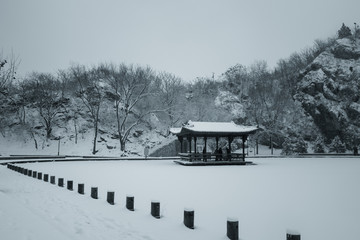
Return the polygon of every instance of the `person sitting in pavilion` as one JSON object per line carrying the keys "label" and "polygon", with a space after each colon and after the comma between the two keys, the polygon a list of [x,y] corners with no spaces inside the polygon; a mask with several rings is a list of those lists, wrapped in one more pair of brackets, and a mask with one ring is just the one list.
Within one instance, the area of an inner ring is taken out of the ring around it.
{"label": "person sitting in pavilion", "polygon": [[219,147],[218,151],[219,161],[222,161],[223,155],[222,157],[223,152],[221,147]]}

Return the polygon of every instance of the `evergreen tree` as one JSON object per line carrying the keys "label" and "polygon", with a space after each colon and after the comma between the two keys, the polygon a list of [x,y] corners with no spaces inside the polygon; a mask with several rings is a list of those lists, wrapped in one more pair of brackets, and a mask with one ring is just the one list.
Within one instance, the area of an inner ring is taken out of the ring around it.
{"label": "evergreen tree", "polygon": [[315,141],[314,144],[313,149],[315,154],[316,153],[325,153],[324,146],[324,139],[320,136],[318,136]]}
{"label": "evergreen tree", "polygon": [[332,141],[329,147],[329,151],[332,152],[340,153],[344,153],[346,150],[345,144],[342,142],[339,136],[336,136]]}
{"label": "evergreen tree", "polygon": [[348,27],[343,23],[341,28],[338,31],[338,36],[340,39],[351,36],[351,31],[349,27]]}

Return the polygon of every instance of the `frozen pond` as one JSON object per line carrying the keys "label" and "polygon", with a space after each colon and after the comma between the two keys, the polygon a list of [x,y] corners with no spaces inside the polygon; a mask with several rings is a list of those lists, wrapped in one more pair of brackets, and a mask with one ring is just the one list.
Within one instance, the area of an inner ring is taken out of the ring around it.
{"label": "frozen pond", "polygon": [[[188,167],[178,165],[170,161],[119,161],[97,162],[63,162],[22,164],[24,167],[59,177],[74,181],[74,194],[76,197],[77,183],[85,183],[85,194],[89,196],[91,185],[99,188],[99,200],[84,199],[84,203],[93,201],[106,202],[106,191],[115,191],[115,206],[105,206],[116,211],[124,211],[126,195],[130,194],[135,197],[135,213],[128,213],[129,221],[138,221],[141,226],[135,226],[139,232],[144,228],[144,234],[154,239],[226,239],[226,217],[237,217],[239,221],[241,239],[285,239],[286,229],[300,232],[303,239],[348,239],[358,239],[360,232],[358,225],[360,221],[360,194],[358,187],[360,180],[360,158],[322,158],[292,159],[253,159],[257,166],[222,166]],[[181,226],[183,210],[188,207],[195,209],[195,230],[187,230]],[[150,202],[155,199],[160,201],[162,218],[158,220],[149,218]],[[53,186],[60,193],[70,193]],[[161,221],[161,224],[153,225],[153,221]],[[28,181],[37,181],[23,176]]]}

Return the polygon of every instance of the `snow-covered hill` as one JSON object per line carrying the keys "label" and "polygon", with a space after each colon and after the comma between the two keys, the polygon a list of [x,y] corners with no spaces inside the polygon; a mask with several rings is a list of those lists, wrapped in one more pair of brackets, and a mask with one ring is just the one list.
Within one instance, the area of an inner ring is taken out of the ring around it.
{"label": "snow-covered hill", "polygon": [[313,119],[315,123],[326,138],[330,140],[337,136],[343,141],[349,144],[354,143],[359,141],[360,125],[360,40],[355,41],[349,38],[337,39],[334,44],[321,53],[302,73],[298,85],[298,90],[295,98],[300,101],[304,109]]}

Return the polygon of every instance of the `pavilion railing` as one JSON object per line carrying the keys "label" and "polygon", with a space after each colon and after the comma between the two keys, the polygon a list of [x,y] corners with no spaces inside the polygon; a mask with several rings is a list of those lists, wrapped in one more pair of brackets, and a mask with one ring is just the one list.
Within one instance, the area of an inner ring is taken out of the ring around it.
{"label": "pavilion railing", "polygon": [[242,153],[219,154],[211,153],[179,153],[178,155],[180,156],[182,160],[193,162],[194,161],[205,161],[203,162],[212,161],[244,161],[244,157]]}

